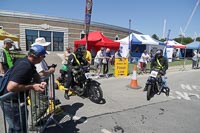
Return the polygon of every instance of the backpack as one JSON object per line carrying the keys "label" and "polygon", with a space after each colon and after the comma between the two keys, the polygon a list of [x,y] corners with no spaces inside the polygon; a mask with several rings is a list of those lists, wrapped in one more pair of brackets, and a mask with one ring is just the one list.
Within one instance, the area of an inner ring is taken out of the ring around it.
{"label": "backpack", "polygon": [[11,72],[13,68],[12,66],[10,69],[8,69],[4,76],[0,76],[0,95],[1,97],[4,93],[4,89],[5,90],[9,81],[9,79]]}

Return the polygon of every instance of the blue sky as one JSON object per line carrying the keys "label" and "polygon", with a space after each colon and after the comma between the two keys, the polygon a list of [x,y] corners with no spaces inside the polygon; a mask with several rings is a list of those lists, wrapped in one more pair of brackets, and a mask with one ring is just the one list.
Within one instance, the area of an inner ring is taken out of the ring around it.
{"label": "blue sky", "polygon": [[[153,35],[154,34],[158,35],[159,38],[162,38],[163,34],[164,20],[166,20],[165,27],[165,32],[164,36],[166,37],[169,29],[171,30],[170,34],[170,38],[178,37],[180,33],[180,27],[184,31],[185,29],[185,35],[191,37],[200,36],[200,4],[196,9],[194,14],[192,15],[195,6],[198,0],[93,0],[92,18],[91,19],[92,21],[114,25],[129,28],[129,23],[130,25],[131,29],[139,31],[145,34]],[[85,0],[0,0],[1,10],[17,11],[38,14],[68,18],[84,20],[85,10]],[[186,26],[191,15],[193,16],[188,26]],[[131,23],[128,22],[131,18]]]}

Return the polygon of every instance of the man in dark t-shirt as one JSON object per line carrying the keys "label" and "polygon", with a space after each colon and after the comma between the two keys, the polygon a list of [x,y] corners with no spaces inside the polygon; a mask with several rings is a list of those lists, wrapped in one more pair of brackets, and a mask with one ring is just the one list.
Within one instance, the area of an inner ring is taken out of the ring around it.
{"label": "man in dark t-shirt", "polygon": [[[39,45],[33,45],[29,51],[28,56],[21,59],[16,62],[13,67],[11,73],[7,87],[7,90],[4,91],[4,93],[11,92],[18,92],[21,94],[19,95],[17,94],[12,96],[12,98],[5,101],[3,110],[5,114],[5,117],[9,126],[8,132],[27,132],[26,121],[27,123],[26,115],[26,111],[27,107],[23,103],[26,98],[26,96],[24,96],[24,92],[29,92],[30,89],[37,91],[44,91],[46,87],[46,82],[40,82],[39,79],[39,75],[36,71],[35,64],[40,63],[45,57],[46,51],[44,47]],[[19,110],[19,106],[20,108],[22,110]],[[21,101],[19,103],[18,99],[19,100]],[[20,120],[21,117],[21,122]]]}

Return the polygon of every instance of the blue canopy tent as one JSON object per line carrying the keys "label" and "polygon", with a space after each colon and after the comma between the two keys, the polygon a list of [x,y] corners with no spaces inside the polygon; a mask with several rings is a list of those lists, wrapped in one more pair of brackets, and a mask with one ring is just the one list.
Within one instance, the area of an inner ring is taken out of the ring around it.
{"label": "blue canopy tent", "polygon": [[[163,42],[159,42],[161,41],[156,40],[150,36],[148,35],[132,33],[130,35],[120,40],[115,40],[118,42],[120,42],[121,54],[124,57],[128,57],[128,56],[132,58],[132,57],[136,59],[132,59],[137,62],[137,59],[140,58],[141,55],[145,49],[147,49],[149,53],[151,49],[157,47],[155,48],[159,48],[163,49],[165,45],[165,43]],[[128,55],[130,54],[131,56]]]}
{"label": "blue canopy tent", "polygon": [[165,46],[166,44],[166,43],[158,41],[159,40],[156,40],[149,35],[138,34],[132,33],[131,42],[131,56],[134,57],[140,57],[142,53],[146,48],[147,50],[147,45],[150,45],[151,48],[151,45],[159,47],[157,46],[161,45]]}
{"label": "blue canopy tent", "polygon": [[199,41],[195,41],[186,45],[185,56],[186,57],[192,57],[193,55],[193,50],[200,50],[200,42]]}
{"label": "blue canopy tent", "polygon": [[186,49],[200,49],[200,42],[199,41],[195,41],[186,45]]}

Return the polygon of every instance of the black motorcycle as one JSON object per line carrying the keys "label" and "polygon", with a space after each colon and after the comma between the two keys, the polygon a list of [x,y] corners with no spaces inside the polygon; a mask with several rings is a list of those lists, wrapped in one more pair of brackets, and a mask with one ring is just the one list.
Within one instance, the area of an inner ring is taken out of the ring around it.
{"label": "black motorcycle", "polygon": [[[145,86],[145,89],[143,90],[147,91],[147,100],[149,101],[155,94],[160,95],[162,92],[166,94],[166,96],[169,96],[169,93],[170,89],[166,86],[164,86],[164,83],[163,83],[161,70],[155,70],[157,69],[153,70],[152,69],[150,76],[149,76]],[[164,78],[166,78],[165,76]]]}
{"label": "black motorcycle", "polygon": [[[80,68],[78,68],[80,69],[75,72],[77,73],[73,73],[74,79],[74,81],[71,86],[72,89],[69,89],[70,92],[68,92],[72,94],[70,95],[75,95],[79,96],[83,98],[89,98],[92,102],[97,103],[102,103],[103,99],[103,92],[100,86],[100,83],[95,80],[94,80],[90,77],[90,73],[88,73],[91,68],[89,67],[91,66],[85,66]],[[64,86],[67,80],[67,71],[60,70],[61,76],[61,77],[57,79],[56,84],[56,88],[60,89],[61,90],[65,90]]]}

